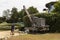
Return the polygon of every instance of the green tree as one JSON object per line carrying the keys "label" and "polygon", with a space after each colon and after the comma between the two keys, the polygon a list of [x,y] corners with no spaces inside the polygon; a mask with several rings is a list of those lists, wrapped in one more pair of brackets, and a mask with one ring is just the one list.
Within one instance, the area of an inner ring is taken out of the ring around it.
{"label": "green tree", "polygon": [[[36,7],[35,9],[32,5],[32,7],[30,7],[27,9],[30,14],[34,14],[38,13],[38,11]],[[19,16],[21,19],[21,21],[23,21],[23,17],[27,15],[24,9],[23,8],[20,12],[19,10]]]}
{"label": "green tree", "polygon": [[19,18],[21,18],[20,21],[22,22],[23,21],[23,17],[26,16],[26,11],[25,13],[24,9],[23,9],[17,13],[19,13]]}
{"label": "green tree", "polygon": [[5,17],[7,21],[10,17],[10,10],[8,9],[6,10],[4,10],[3,13],[3,17]]}
{"label": "green tree", "polygon": [[48,13],[50,13],[55,9],[54,4],[58,2],[50,2],[45,5],[46,7],[47,9],[48,7]]}
{"label": "green tree", "polygon": [[3,13],[3,17],[2,17],[4,21],[7,21],[10,17],[9,12],[10,14],[10,10],[8,9],[6,10],[4,10]]}
{"label": "green tree", "polygon": [[50,7],[56,3],[58,2],[50,2],[45,5],[49,10],[50,8]]}
{"label": "green tree", "polygon": [[11,11],[12,15],[11,18],[12,22],[17,22],[18,20],[18,13],[17,8],[13,7]]}
{"label": "green tree", "polygon": [[27,9],[30,14],[34,14],[39,12],[38,11],[36,7],[35,9],[32,5],[32,7],[30,7]]}
{"label": "green tree", "polygon": [[4,17],[0,17],[0,23],[4,22],[6,18]]}
{"label": "green tree", "polygon": [[60,2],[58,2],[54,5],[55,9],[54,8],[53,12],[58,13],[60,13]]}

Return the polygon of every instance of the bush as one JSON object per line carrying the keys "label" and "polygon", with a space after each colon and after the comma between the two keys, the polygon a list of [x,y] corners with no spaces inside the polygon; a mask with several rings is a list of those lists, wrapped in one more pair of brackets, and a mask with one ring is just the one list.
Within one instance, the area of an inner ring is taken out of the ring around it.
{"label": "bush", "polygon": [[28,17],[29,16],[24,16],[23,19],[23,21],[25,25],[25,27],[31,27],[31,23]]}
{"label": "bush", "polygon": [[11,26],[0,26],[0,30],[10,30],[11,28]]}

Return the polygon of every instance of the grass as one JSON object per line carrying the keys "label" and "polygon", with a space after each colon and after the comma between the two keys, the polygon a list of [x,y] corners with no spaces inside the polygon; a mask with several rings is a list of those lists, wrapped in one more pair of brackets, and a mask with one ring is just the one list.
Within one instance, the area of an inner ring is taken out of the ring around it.
{"label": "grass", "polygon": [[[0,23],[0,30],[10,30],[11,28],[11,24],[13,23],[9,23],[3,22],[4,23]],[[15,29],[19,27],[21,27],[19,23],[15,23]]]}
{"label": "grass", "polygon": [[56,33],[54,34],[33,34],[21,35],[9,38],[8,40],[60,40],[60,34]]}

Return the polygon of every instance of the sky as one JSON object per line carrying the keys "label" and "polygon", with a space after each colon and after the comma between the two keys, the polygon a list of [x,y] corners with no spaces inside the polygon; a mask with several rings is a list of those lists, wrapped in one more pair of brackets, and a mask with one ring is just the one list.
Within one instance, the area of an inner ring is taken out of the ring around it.
{"label": "sky", "polygon": [[57,1],[55,0],[0,0],[0,15],[1,17],[3,15],[3,11],[7,9],[11,9],[10,10],[14,7],[15,7],[19,10],[18,11],[22,9],[23,9],[23,5],[27,6],[25,7],[28,8],[31,6],[34,6],[35,7],[40,11],[38,12],[42,12],[42,11],[45,7],[46,9],[45,4],[50,2],[53,1]]}

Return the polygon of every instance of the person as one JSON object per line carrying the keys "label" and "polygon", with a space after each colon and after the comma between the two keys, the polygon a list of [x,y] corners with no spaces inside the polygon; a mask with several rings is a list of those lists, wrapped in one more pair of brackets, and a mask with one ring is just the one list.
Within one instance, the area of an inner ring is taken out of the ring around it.
{"label": "person", "polygon": [[14,25],[11,25],[11,35],[14,35]]}

